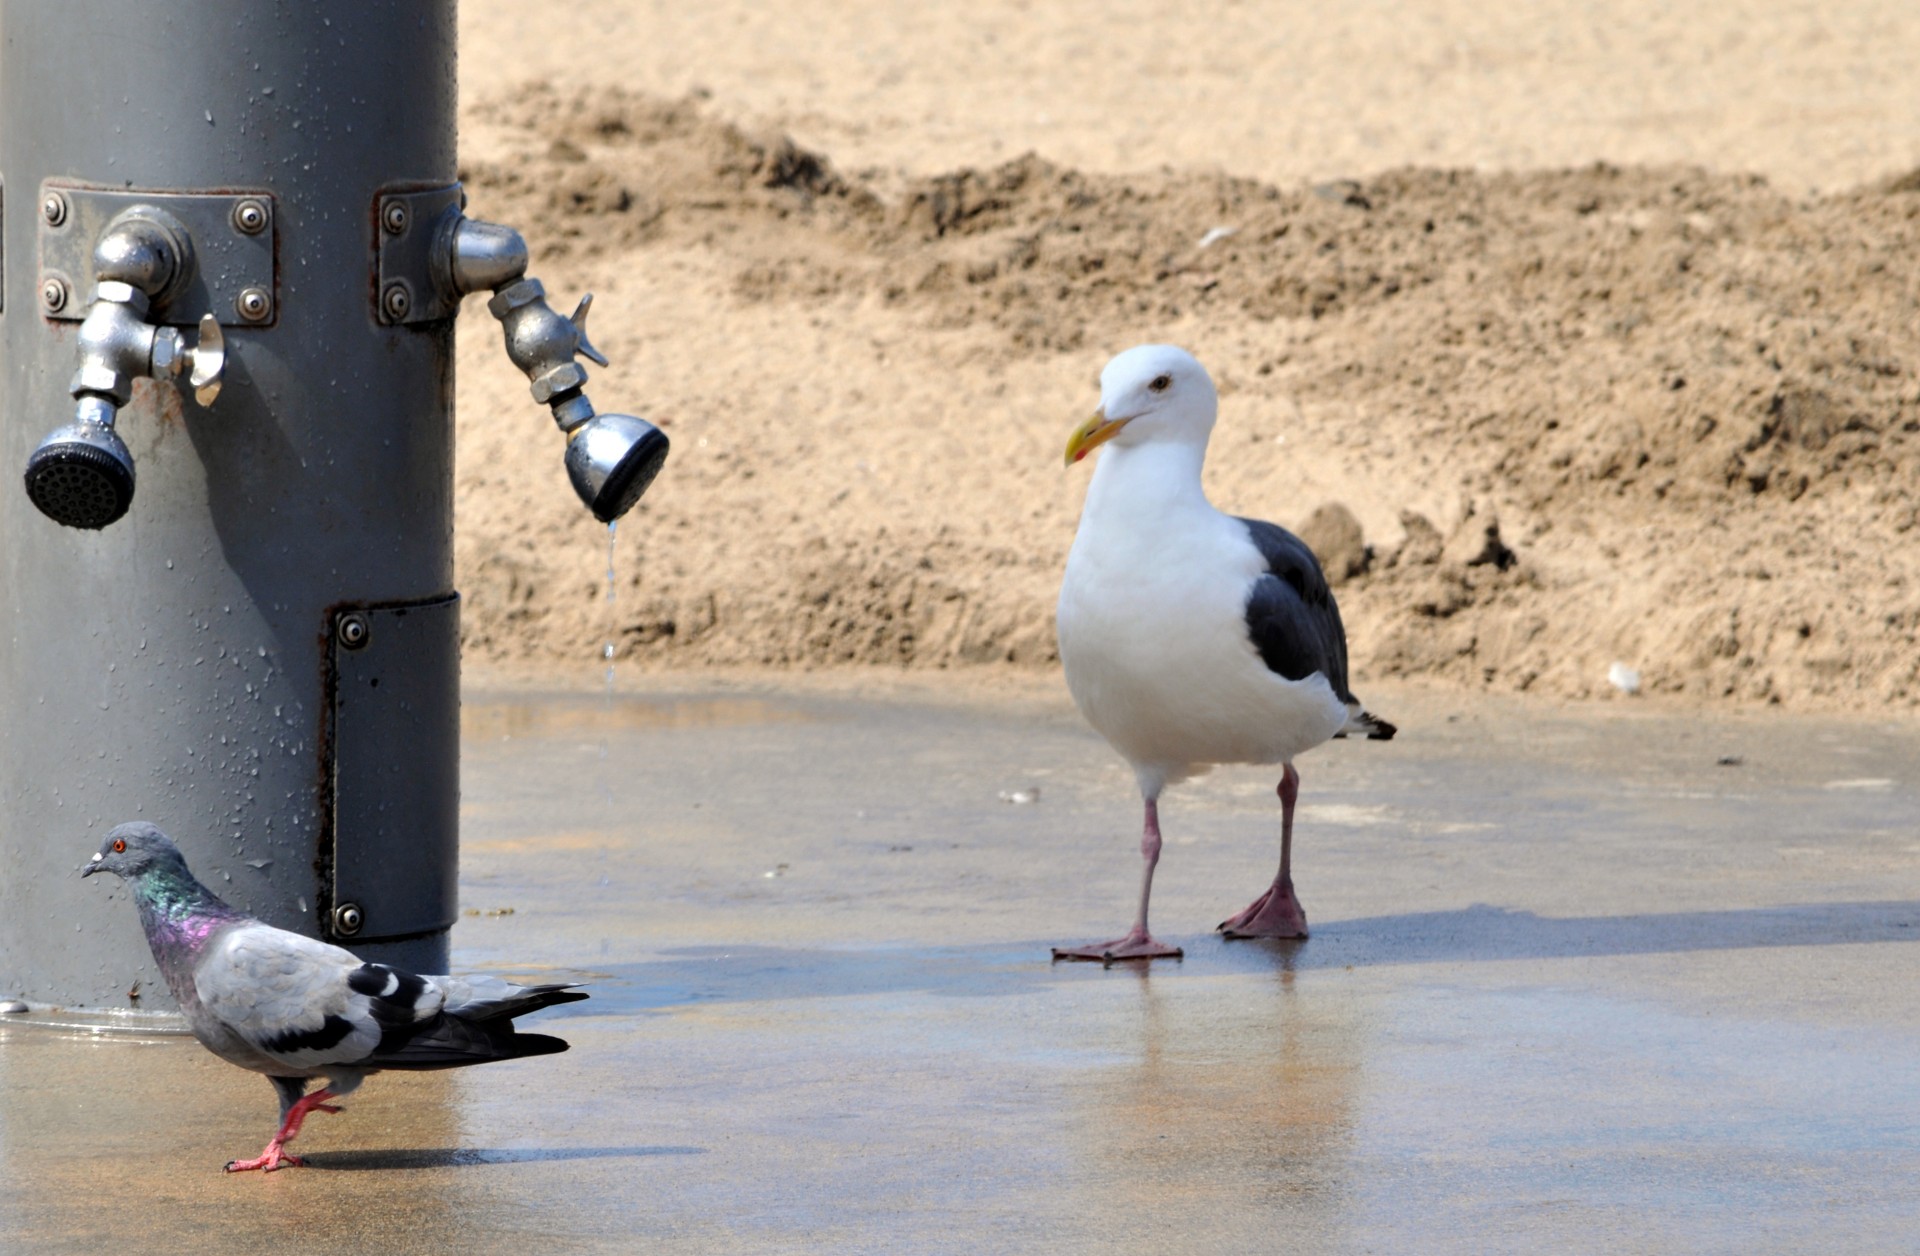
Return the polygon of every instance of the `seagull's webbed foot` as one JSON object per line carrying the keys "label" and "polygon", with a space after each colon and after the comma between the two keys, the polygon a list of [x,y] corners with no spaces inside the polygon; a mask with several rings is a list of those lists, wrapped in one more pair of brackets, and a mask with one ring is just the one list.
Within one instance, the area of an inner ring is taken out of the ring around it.
{"label": "seagull's webbed foot", "polygon": [[1307,920],[1290,884],[1275,884],[1243,911],[1218,925],[1218,931],[1229,939],[1259,938],[1293,940],[1304,939],[1309,936]]}
{"label": "seagull's webbed foot", "polygon": [[1053,948],[1052,957],[1055,961],[1064,960],[1094,961],[1109,965],[1120,961],[1151,960],[1157,958],[1183,958],[1183,949],[1157,941],[1143,928],[1136,928],[1121,938],[1106,942],[1071,948]]}

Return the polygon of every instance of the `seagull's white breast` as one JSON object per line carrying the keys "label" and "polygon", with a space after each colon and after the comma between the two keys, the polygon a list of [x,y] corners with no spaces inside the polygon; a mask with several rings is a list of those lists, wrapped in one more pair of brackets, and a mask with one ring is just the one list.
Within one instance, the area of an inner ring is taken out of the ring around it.
{"label": "seagull's white breast", "polygon": [[[1347,720],[1346,708],[1322,676],[1291,682],[1267,669],[1247,633],[1245,612],[1248,590],[1267,567],[1241,522],[1214,509],[1198,490],[1196,473],[1191,492],[1129,491],[1136,488],[1160,489],[1173,482],[1162,470],[1142,476],[1151,448],[1104,453],[1068,562],[1058,604],[1058,638],[1068,687],[1085,718],[1133,764],[1147,793],[1220,762],[1283,762],[1333,736]],[[1122,452],[1134,473],[1114,466]]]}

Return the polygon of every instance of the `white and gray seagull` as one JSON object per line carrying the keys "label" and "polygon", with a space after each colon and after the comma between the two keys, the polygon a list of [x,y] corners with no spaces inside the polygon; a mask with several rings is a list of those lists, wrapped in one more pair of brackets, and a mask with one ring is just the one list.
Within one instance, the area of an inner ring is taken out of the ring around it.
{"label": "white and gray seagull", "polygon": [[1065,453],[1069,467],[1103,445],[1064,574],[1056,613],[1059,645],[1068,688],[1085,719],[1132,765],[1144,803],[1143,872],[1137,919],[1129,933],[1111,941],[1054,950],[1054,958],[1111,961],[1179,957],[1182,949],[1156,940],[1148,929],[1148,904],[1162,842],[1156,805],[1164,788],[1223,763],[1280,764],[1281,854],[1275,881],[1255,902],[1218,926],[1227,937],[1305,938],[1308,926],[1290,878],[1292,824],[1299,782],[1293,759],[1325,741],[1350,734],[1389,740],[1396,727],[1368,713],[1348,688],[1346,642],[1339,611],[1317,559],[1300,539],[1274,524],[1224,514],[1205,497],[1200,476],[1217,412],[1217,391],[1200,361],[1176,346],[1145,344],[1117,355],[1101,372],[1101,408],[1072,434]]}

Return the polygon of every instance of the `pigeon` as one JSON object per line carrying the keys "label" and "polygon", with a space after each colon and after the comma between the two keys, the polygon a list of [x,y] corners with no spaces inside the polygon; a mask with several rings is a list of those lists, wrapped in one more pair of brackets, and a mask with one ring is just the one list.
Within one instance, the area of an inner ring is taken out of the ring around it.
{"label": "pigeon", "polygon": [[1070,435],[1065,456],[1069,467],[1103,445],[1064,573],[1057,608],[1058,643],[1068,688],[1083,717],[1131,764],[1144,802],[1143,873],[1137,918],[1129,933],[1111,941],[1053,950],[1054,958],[1107,962],[1182,956],[1181,948],[1156,941],[1148,929],[1148,903],[1162,843],[1157,806],[1162,789],[1224,763],[1280,764],[1281,853],[1275,881],[1251,905],[1218,926],[1227,937],[1305,938],[1309,929],[1291,879],[1292,820],[1300,781],[1293,759],[1323,742],[1350,734],[1390,740],[1396,727],[1368,712],[1348,688],[1346,642],[1339,611],[1317,559],[1301,540],[1275,524],[1227,515],[1208,502],[1200,480],[1218,395],[1205,367],[1183,348],[1147,344],[1119,354],[1102,370],[1100,410]]}
{"label": "pigeon", "polygon": [[[132,822],[114,828],[80,874],[114,873],[128,885],[157,965],[199,1043],[232,1064],[267,1075],[280,1100],[280,1126],[258,1158],[227,1162],[226,1171],[273,1170],[305,1163],[284,1150],[312,1111],[340,1112],[331,1101],[351,1093],[368,1074],[385,1069],[438,1069],[563,1052],[569,1044],[552,1036],[517,1033],[512,1019],[540,1009],[589,997],[569,984],[519,986],[494,978],[423,976],[359,958],[342,948],[264,923],[226,904],[196,879],[172,839],[151,823]],[[309,1080],[325,1077],[325,1085],[307,1094]]]}

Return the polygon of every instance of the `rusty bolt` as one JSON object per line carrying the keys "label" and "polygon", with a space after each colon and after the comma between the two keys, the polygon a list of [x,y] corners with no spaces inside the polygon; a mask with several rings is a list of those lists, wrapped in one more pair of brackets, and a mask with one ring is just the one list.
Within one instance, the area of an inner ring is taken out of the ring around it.
{"label": "rusty bolt", "polygon": [[264,230],[268,222],[268,212],[266,207],[259,199],[247,198],[236,202],[231,213],[231,221],[236,229],[247,235],[256,235]]}
{"label": "rusty bolt", "polygon": [[341,617],[337,626],[337,634],[341,645],[348,649],[355,650],[365,647],[370,637],[370,626],[363,614],[351,613]]}
{"label": "rusty bolt", "polygon": [[399,235],[406,231],[410,218],[408,208],[404,202],[396,200],[388,203],[383,212],[383,224],[388,234]]}
{"label": "rusty bolt", "polygon": [[235,302],[237,312],[243,320],[254,323],[263,322],[269,317],[272,311],[272,301],[270,295],[264,287],[252,286],[242,290]]}
{"label": "rusty bolt", "polygon": [[411,297],[406,284],[399,282],[388,285],[383,294],[383,307],[389,318],[396,321],[403,320],[411,310]]}
{"label": "rusty bolt", "polygon": [[41,209],[46,225],[54,227],[61,226],[66,220],[68,213],[68,203],[66,197],[58,191],[52,191],[47,194],[42,203]]}
{"label": "rusty bolt", "polygon": [[69,298],[69,289],[65,281],[57,277],[48,277],[43,282],[40,295],[43,307],[48,313],[59,313],[66,305]]}

